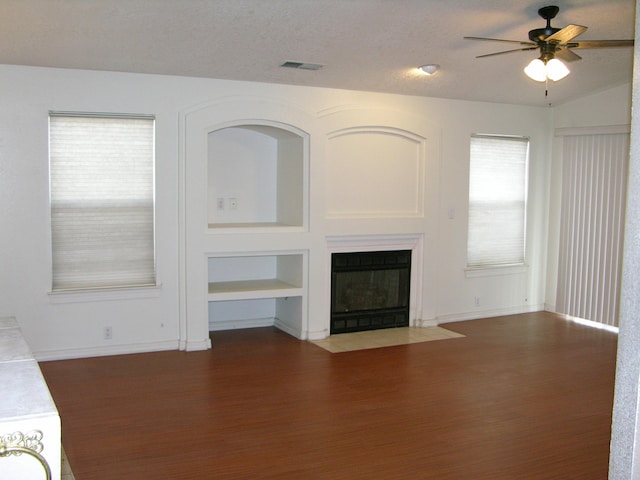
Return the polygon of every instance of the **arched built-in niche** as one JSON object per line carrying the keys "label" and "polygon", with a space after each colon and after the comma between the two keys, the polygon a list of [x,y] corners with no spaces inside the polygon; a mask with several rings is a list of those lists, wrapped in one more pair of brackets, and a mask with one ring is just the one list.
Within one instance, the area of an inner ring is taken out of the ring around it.
{"label": "arched built-in niche", "polygon": [[254,124],[249,122],[225,127],[212,131],[208,134],[207,169],[208,186],[207,211],[208,228],[249,227],[304,227],[306,223],[306,185],[305,176],[308,146],[308,135],[292,126],[274,123]]}

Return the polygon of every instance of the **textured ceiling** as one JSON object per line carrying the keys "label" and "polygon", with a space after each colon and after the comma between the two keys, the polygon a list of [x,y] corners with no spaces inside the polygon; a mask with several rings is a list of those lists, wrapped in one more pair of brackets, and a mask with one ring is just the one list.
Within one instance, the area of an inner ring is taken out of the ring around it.
{"label": "textured ceiling", "polygon": [[[0,0],[0,63],[39,66],[163,74],[341,88],[447,98],[534,105],[555,104],[631,81],[633,48],[578,50],[583,60],[569,64],[571,75],[550,85],[547,98],[544,85],[528,79],[521,70],[537,55],[535,51],[512,53],[478,60],[476,55],[511,49],[510,44],[464,40],[463,36],[477,36],[527,41],[528,30],[546,25],[536,11],[549,3],[521,0]],[[562,27],[573,22],[590,28],[576,40],[634,39],[635,0],[550,0],[561,9],[551,26]],[[325,66],[319,71],[280,68],[284,61],[319,63]],[[441,69],[432,78],[417,74],[415,67],[428,63],[441,64]]]}

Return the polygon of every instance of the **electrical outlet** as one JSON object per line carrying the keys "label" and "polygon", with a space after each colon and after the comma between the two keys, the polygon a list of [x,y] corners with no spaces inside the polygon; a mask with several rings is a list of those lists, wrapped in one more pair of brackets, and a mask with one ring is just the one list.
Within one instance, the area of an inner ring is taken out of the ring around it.
{"label": "electrical outlet", "polygon": [[225,208],[225,199],[221,197],[218,197],[216,203],[218,211],[219,210],[224,210]]}
{"label": "electrical outlet", "polygon": [[110,326],[105,326],[103,330],[103,336],[104,340],[111,340],[112,338],[112,327]]}
{"label": "electrical outlet", "polygon": [[480,297],[478,296],[477,295],[474,299],[475,306],[480,306]]}

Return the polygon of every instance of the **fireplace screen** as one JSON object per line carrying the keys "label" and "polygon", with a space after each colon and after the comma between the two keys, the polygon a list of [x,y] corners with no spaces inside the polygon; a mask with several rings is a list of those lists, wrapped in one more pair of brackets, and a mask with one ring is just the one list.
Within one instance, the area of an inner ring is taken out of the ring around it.
{"label": "fireplace screen", "polygon": [[332,255],[332,290],[331,313],[331,334],[404,326],[409,326],[409,302],[410,280],[411,250],[391,251],[337,253]]}

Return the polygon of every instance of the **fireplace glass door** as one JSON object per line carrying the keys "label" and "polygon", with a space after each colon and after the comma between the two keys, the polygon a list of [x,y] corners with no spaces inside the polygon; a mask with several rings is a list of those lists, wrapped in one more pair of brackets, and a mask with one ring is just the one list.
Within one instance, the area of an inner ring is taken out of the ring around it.
{"label": "fireplace glass door", "polygon": [[409,307],[411,250],[401,251],[391,251],[336,253],[332,255],[332,271],[331,334],[386,328],[409,326]]}

